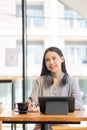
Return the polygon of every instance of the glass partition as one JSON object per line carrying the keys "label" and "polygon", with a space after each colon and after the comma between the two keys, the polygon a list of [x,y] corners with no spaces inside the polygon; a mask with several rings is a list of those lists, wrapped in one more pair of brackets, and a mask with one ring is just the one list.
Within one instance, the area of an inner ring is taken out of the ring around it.
{"label": "glass partition", "polygon": [[[45,49],[51,46],[55,46],[58,47],[64,52],[67,64],[67,68],[70,75],[76,78],[79,82],[81,91],[83,95],[84,99],[84,104],[87,104],[86,100],[87,100],[86,92],[87,68],[87,20],[86,20],[76,12],[68,9],[57,0],[1,0],[0,3],[0,60],[0,77],[4,79],[5,77],[8,81],[8,78],[12,78],[17,79],[13,81],[15,88],[13,92],[14,96],[14,102],[18,102],[21,101],[26,100],[28,96],[30,96],[33,86],[33,84],[37,76],[39,76],[41,71],[41,67],[43,54]],[[0,99],[3,103],[3,110],[7,109],[11,109],[12,101],[12,84],[10,83],[0,83]],[[20,125],[17,127],[21,129]]]}

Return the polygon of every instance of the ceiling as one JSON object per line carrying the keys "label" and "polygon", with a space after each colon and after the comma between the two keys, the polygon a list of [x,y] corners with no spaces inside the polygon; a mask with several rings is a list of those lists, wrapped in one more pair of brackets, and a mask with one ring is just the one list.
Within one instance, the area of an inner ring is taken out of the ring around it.
{"label": "ceiling", "polygon": [[80,15],[87,20],[87,0],[57,0],[61,3],[66,7],[75,11]]}

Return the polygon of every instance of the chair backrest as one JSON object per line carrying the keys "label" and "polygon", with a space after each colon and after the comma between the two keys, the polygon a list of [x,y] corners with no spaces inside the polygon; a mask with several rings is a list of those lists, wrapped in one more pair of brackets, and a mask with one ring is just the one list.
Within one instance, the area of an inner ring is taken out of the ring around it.
{"label": "chair backrest", "polygon": [[54,130],[87,130],[87,126],[80,126],[82,125],[75,126],[71,125],[71,126],[66,125],[64,126],[65,125],[62,126],[58,125],[60,126],[56,125],[58,126],[51,126],[51,129]]}

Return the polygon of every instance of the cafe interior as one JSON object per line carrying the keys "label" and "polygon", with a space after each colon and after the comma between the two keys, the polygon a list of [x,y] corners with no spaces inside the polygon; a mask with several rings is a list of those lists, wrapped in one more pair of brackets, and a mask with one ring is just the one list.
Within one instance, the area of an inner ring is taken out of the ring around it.
{"label": "cafe interior", "polygon": [[[14,109],[14,103],[19,102],[25,102],[30,95],[32,90],[35,79],[40,75],[43,55],[45,49],[51,46],[55,46],[59,48],[63,51],[66,60],[68,73],[79,82],[82,97],[84,104],[84,108],[87,109],[87,72],[87,16],[87,0],[0,0],[0,58],[0,96],[0,112],[6,112]],[[33,130],[35,124],[27,124],[24,126],[22,124],[13,124],[13,128],[11,124],[4,124],[0,121],[0,130],[23,130],[24,127],[28,130]],[[65,129],[54,126],[53,125],[52,130],[68,130],[67,128]],[[86,120],[83,124],[87,125]],[[68,129],[71,130],[73,126]],[[83,127],[81,130],[85,130]],[[78,130],[73,128],[73,130]]]}

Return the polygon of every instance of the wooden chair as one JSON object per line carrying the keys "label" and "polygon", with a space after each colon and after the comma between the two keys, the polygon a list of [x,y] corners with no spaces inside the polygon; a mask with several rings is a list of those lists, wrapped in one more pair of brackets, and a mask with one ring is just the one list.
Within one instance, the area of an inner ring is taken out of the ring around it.
{"label": "wooden chair", "polygon": [[56,126],[51,126],[51,129],[54,130],[87,130],[87,126],[82,126],[79,124],[80,125],[75,126],[77,125],[65,125],[57,126],[55,125]]}

